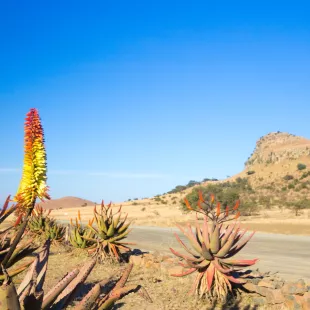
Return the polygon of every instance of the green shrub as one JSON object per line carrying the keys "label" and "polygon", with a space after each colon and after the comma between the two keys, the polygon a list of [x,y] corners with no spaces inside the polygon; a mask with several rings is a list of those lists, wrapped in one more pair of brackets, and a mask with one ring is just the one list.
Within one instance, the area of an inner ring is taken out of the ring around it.
{"label": "green shrub", "polygon": [[301,210],[304,209],[309,209],[310,207],[310,200],[306,198],[302,198],[304,199],[294,202],[290,203],[291,207],[295,212],[296,217],[297,216],[299,215]]}
{"label": "green shrub", "polygon": [[306,171],[308,172],[305,172],[301,175],[300,180],[308,177],[309,175],[310,177],[310,171]]}
{"label": "green shrub", "polygon": [[286,175],[282,178],[287,181],[294,179],[294,176],[290,175]]}
{"label": "green shrub", "polygon": [[[202,192],[204,197],[208,197],[209,195],[214,194],[217,202],[218,200],[224,207],[229,206],[233,206],[235,202],[239,199],[242,193],[251,193],[254,191],[249,184],[247,178],[237,178],[235,182],[228,182],[217,184],[209,184],[206,186],[199,186],[194,188],[190,193],[185,196],[189,202],[194,209],[197,209],[198,195],[199,190],[203,191]],[[187,211],[188,210],[183,200],[180,201],[183,210]]]}
{"label": "green shrub", "polygon": [[181,185],[177,185],[175,188],[168,192],[171,193],[177,193],[182,191],[186,189],[188,187]]}
{"label": "green shrub", "polygon": [[292,189],[296,187],[295,186],[294,183],[290,183],[288,186],[288,189]]}
{"label": "green shrub", "polygon": [[301,163],[300,162],[297,166],[298,171],[299,170],[303,170],[306,169],[306,165]]}

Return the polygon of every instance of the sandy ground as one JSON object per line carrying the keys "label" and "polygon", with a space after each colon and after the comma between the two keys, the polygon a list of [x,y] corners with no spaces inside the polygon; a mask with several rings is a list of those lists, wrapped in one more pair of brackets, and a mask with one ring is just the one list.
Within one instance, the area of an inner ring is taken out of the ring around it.
{"label": "sandy ground", "polygon": [[[181,211],[177,204],[165,204],[155,203],[153,200],[147,199],[142,201],[128,202],[122,203],[122,210],[124,213],[128,213],[128,219],[132,221],[134,225],[139,226],[171,227],[175,227],[175,223],[195,221],[195,213],[185,213]],[[291,210],[263,210],[259,215],[251,216],[241,217],[242,224],[246,227],[252,230],[263,232],[299,235],[310,235],[310,210],[303,211],[297,218]],[[78,209],[74,209],[63,209],[53,210],[51,215],[57,219],[67,222],[70,218],[74,219],[77,215]],[[88,206],[79,209],[82,217],[82,221],[86,222],[93,217],[93,206]],[[117,210],[121,204],[114,204],[113,209]]]}
{"label": "sandy ground", "polygon": [[[142,285],[147,291],[154,303],[149,303],[137,294],[129,294],[121,300],[116,303],[112,310],[120,309],[125,310],[139,309],[144,310],[177,310],[182,309],[186,310],[233,309],[245,309],[244,306],[248,304],[248,300],[242,300],[242,306],[234,308],[230,304],[221,306],[216,308],[206,300],[198,300],[194,297],[189,297],[188,293],[191,287],[193,280],[192,276],[182,278],[178,278],[170,276],[160,270],[134,266],[126,285]],[[84,253],[68,250],[62,247],[60,248],[53,247],[49,258],[48,267],[44,290],[48,291],[61,280],[63,276],[76,267],[81,265],[89,259]],[[121,272],[126,266],[122,265],[107,263],[102,264],[97,264],[87,279],[82,289],[80,296],[85,295],[94,284],[102,280],[107,279],[112,276],[114,280],[118,279]],[[19,281],[23,278],[24,274],[20,274]],[[237,301],[234,303],[239,304],[241,301]],[[60,261],[67,263],[59,264]],[[77,298],[76,302],[81,299]]]}

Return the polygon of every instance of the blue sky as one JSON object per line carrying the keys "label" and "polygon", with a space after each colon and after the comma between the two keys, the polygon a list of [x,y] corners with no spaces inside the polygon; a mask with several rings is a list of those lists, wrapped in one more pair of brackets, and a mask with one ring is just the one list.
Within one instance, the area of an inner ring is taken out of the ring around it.
{"label": "blue sky", "polygon": [[153,3],[146,1],[30,1],[2,1],[0,5],[0,100],[1,106],[0,201],[8,194],[15,194],[21,175],[23,156],[23,124],[26,112],[33,107],[38,108],[44,126],[48,159],[48,181],[51,197],[76,196],[96,201],[105,200],[121,201],[130,198],[151,196],[168,191],[177,185],[209,177],[223,178],[241,171],[247,158],[253,150],[257,139],[271,131],[284,131],[310,138],[309,116],[310,112],[310,7],[307,1],[159,1]]}

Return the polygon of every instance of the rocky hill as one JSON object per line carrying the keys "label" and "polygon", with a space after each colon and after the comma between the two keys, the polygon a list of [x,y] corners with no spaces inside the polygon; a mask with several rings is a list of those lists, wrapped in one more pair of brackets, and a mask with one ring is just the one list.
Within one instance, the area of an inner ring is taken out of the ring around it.
{"label": "rocky hill", "polygon": [[257,141],[255,150],[248,159],[245,165],[249,168],[253,165],[258,164],[275,164],[287,161],[296,160],[306,157],[309,159],[310,153],[310,140],[297,136],[288,133],[280,132],[270,133],[262,137]]}
{"label": "rocky hill", "polygon": [[[291,208],[299,210],[310,207],[310,140],[287,133],[276,132],[267,134],[259,139],[253,152],[246,162],[244,170],[238,174],[221,181],[212,181],[199,182],[192,187],[187,187],[179,193],[181,198],[190,194],[198,186],[202,186],[208,188],[205,192],[213,192],[217,194],[221,201],[228,201],[230,204],[237,196],[244,202],[244,206],[250,206],[252,211],[275,207],[286,208]],[[192,201],[196,199],[193,194]]]}

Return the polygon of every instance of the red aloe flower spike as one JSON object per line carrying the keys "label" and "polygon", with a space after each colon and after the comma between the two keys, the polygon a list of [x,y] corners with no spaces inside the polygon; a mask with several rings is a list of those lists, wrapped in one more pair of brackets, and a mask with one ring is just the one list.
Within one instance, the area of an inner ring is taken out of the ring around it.
{"label": "red aloe flower spike", "polygon": [[217,207],[216,215],[217,213],[217,217],[219,217],[221,212],[220,211],[220,205],[221,207],[220,202],[218,202],[217,205],[216,209]]}
{"label": "red aloe flower spike", "polygon": [[229,207],[227,205],[225,212],[225,213],[226,218],[229,214]]}
{"label": "red aloe flower spike", "polygon": [[238,219],[240,216],[240,211],[238,211],[235,217],[235,219]]}
{"label": "red aloe flower spike", "polygon": [[184,199],[186,206],[189,210],[193,210],[193,209],[190,204],[188,200],[186,199],[188,198],[184,198]]}
{"label": "red aloe flower spike", "polygon": [[214,202],[215,198],[214,194],[211,194],[211,204]]}
{"label": "red aloe flower spike", "polygon": [[197,204],[200,210],[203,210],[200,200],[198,200]]}
{"label": "red aloe flower spike", "polygon": [[199,201],[202,203],[206,202],[205,201],[203,197],[202,191],[200,190],[198,191],[199,197]]}
{"label": "red aloe flower spike", "polygon": [[240,204],[240,200],[237,200],[235,206],[234,205],[233,210],[237,210],[238,209]]}

